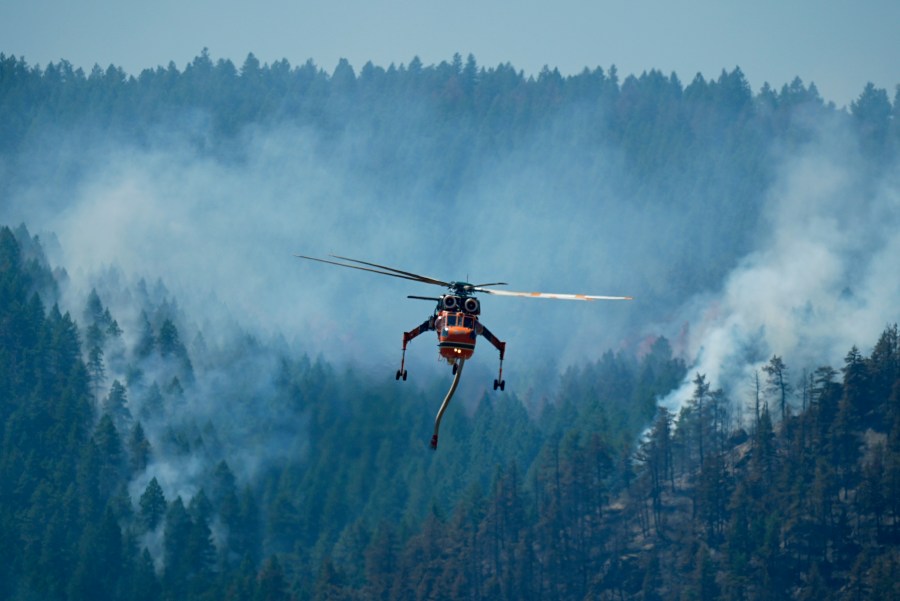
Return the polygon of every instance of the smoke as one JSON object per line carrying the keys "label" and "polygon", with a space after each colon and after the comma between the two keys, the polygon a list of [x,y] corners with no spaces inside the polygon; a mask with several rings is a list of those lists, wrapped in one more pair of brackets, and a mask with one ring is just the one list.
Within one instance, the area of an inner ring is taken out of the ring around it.
{"label": "smoke", "polygon": [[[71,274],[71,306],[78,307],[97,279],[92,275],[114,268],[130,277],[163,282],[185,315],[211,325],[202,332],[209,339],[236,325],[263,338],[280,337],[294,350],[354,364],[387,377],[399,367],[401,333],[421,323],[434,307],[404,296],[440,294],[434,287],[294,259],[294,253],[321,256],[334,253],[381,263],[445,280],[508,281],[512,290],[640,295],[639,285],[653,280],[644,268],[640,239],[648,220],[614,195],[615,152],[585,165],[579,151],[561,144],[552,126],[507,155],[470,167],[452,206],[428,193],[439,174],[415,169],[420,165],[407,156],[410,186],[389,197],[383,188],[397,192],[396,174],[361,174],[359,157],[378,151],[368,133],[348,133],[336,141],[310,129],[260,127],[243,132],[240,160],[223,160],[197,153],[195,141],[204,127],[202,120],[181,137],[167,133],[152,145],[140,148],[103,139],[84,143],[60,133],[61,141],[42,145],[43,159],[58,173],[77,173],[77,177],[56,179],[33,174],[30,185],[19,187],[2,219],[27,223],[32,231],[56,235],[59,254],[50,258]],[[558,303],[528,299],[484,298],[483,319],[490,329],[508,344],[507,378],[514,387],[528,382],[535,365],[562,365],[595,358],[624,339],[635,311],[625,303]],[[439,365],[432,335],[413,341],[408,354],[412,372],[430,378]],[[482,343],[470,374],[483,362],[484,384],[489,385],[496,369],[495,350]],[[399,144],[439,157],[439,151],[411,134]]]}
{"label": "smoke", "polygon": [[[682,190],[675,184],[644,188],[631,180],[622,149],[588,136],[579,109],[556,116],[498,152],[443,148],[449,138],[427,108],[415,103],[395,108],[406,120],[387,135],[375,131],[257,125],[235,136],[233,156],[204,151],[212,126],[202,115],[182,116],[178,130],[161,129],[143,146],[75,131],[50,132],[19,158],[0,221],[25,224],[49,240],[50,261],[70,273],[63,303],[78,317],[91,288],[97,286],[131,346],[139,331],[141,303],[134,303],[141,280],[156,292],[152,303],[178,315],[182,340],[188,346],[201,334],[211,352],[224,356],[251,336],[259,342],[253,362],[241,354],[206,370],[179,411],[183,419],[216,423],[222,396],[239,390],[246,403],[228,409],[239,423],[277,425],[264,438],[251,431],[230,431],[242,463],[231,466],[242,480],[251,479],[265,463],[302,452],[304,421],[282,423],[284,415],[261,416],[277,375],[279,350],[352,366],[374,381],[392,380],[400,361],[401,335],[431,315],[432,305],[405,296],[439,294],[436,287],[295,259],[294,253],[321,257],[333,253],[380,263],[449,281],[508,282],[511,290],[634,296],[633,302],[583,303],[482,296],[482,321],[508,346],[504,373],[508,390],[531,402],[553,394],[565,366],[598,359],[608,349],[635,348],[646,336],[666,333],[693,364],[688,382],[662,402],[675,408],[690,395],[690,379],[697,370],[738,397],[760,364],[778,353],[798,375],[802,366],[837,363],[852,344],[869,344],[888,321],[896,320],[899,186],[891,170],[873,177],[848,134],[830,124],[799,154],[783,157],[758,219],[739,227],[717,215],[691,213],[684,206],[730,208],[701,196],[727,194],[733,174],[722,161],[713,166],[719,188]],[[438,361],[434,336],[429,332],[411,343],[406,357],[410,380],[397,386],[429,387],[436,377],[451,381],[450,368]],[[482,340],[457,394],[460,404],[473,403],[489,390],[497,371],[497,352]],[[189,495],[202,465],[184,464],[175,456],[156,462],[134,487],[156,475],[167,493]],[[751,248],[721,281],[716,259],[733,255],[737,237]],[[710,278],[702,286],[684,284],[693,270]],[[648,200],[655,190],[668,190],[669,197]],[[686,299],[681,290],[706,291]],[[161,439],[164,433],[148,428],[148,435]]]}
{"label": "smoke", "polygon": [[783,358],[797,382],[804,371],[826,365],[838,367],[853,345],[863,350],[875,342],[886,326],[898,320],[897,299],[900,295],[900,181],[896,167],[878,171],[857,152],[857,139],[832,123],[822,125],[815,140],[793,156],[783,156],[776,179],[767,193],[758,248],[744,257],[723,283],[720,292],[692,299],[682,307],[680,319],[689,326],[684,352],[693,361],[684,383],[660,402],[677,411],[692,394],[694,375],[705,374],[714,387],[722,387],[737,404],[750,400],[756,372],[775,354]]}
{"label": "smoke", "polygon": [[[552,123],[506,153],[460,167],[457,193],[435,192],[442,174],[440,143],[429,139],[434,118],[416,105],[397,109],[410,117],[411,127],[396,140],[395,154],[384,158],[386,142],[373,133],[352,130],[339,134],[289,125],[250,127],[236,137],[233,157],[201,151],[211,125],[202,116],[182,117],[177,131],[161,129],[143,146],[78,131],[49,131],[17,160],[17,178],[0,209],[0,222],[24,223],[44,240],[51,264],[68,271],[61,304],[79,320],[92,288],[120,325],[126,349],[136,348],[145,316],[158,328],[161,319],[173,319],[195,365],[196,379],[181,395],[164,390],[174,373],[167,361],[141,360],[142,380],[129,385],[128,404],[154,448],[154,460],[129,486],[135,501],[155,476],[169,499],[192,497],[224,456],[240,482],[251,482],[272,463],[304,456],[308,425],[302,415],[272,408],[282,352],[349,366],[377,384],[392,379],[400,361],[402,334],[430,316],[434,305],[405,296],[440,294],[436,287],[299,260],[293,254],[324,256],[333,253],[372,261],[450,281],[509,282],[509,289],[642,296],[634,282],[650,282],[640,239],[649,219],[617,196],[617,152],[588,153],[570,144],[575,119]],[[597,358],[628,335],[640,308],[636,303],[583,303],[483,297],[483,322],[508,345],[504,373],[507,393],[538,402],[555,391],[561,367]],[[433,332],[411,342],[406,358],[410,379],[395,386],[434,391],[434,381],[452,381],[449,367],[439,360]],[[472,407],[490,390],[498,368],[497,351],[482,339],[454,400],[455,408]],[[131,362],[107,356],[107,384],[129,381]],[[164,392],[163,419],[148,419],[149,388],[155,381]],[[184,449],[170,440],[177,429],[200,435],[207,447]],[[437,411],[437,398],[424,411]]]}

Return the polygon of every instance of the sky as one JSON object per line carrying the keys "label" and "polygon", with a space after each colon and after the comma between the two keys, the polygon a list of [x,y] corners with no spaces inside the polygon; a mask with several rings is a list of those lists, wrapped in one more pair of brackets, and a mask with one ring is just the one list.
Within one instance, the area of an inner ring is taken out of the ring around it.
{"label": "sky", "polygon": [[368,61],[379,66],[407,64],[416,55],[427,65],[471,54],[482,67],[508,63],[532,76],[548,65],[569,76],[587,68],[616,66],[622,77],[652,69],[676,73],[685,85],[699,72],[708,79],[739,66],[756,92],[766,83],[777,89],[799,76],[805,83],[815,83],[824,99],[842,107],[856,99],[868,82],[887,90],[891,99],[900,76],[900,2],[892,0],[757,0],[753,2],[725,0],[571,0],[506,2],[461,0],[454,2],[391,0],[377,2],[356,0],[262,0],[252,3],[233,0],[158,0],[154,2],[127,0],[0,0],[0,51],[41,66],[64,59],[86,71],[113,64],[132,74],[172,62],[181,69],[206,47],[214,60],[229,59],[239,66],[251,51],[264,64],[286,59],[294,66],[310,60],[330,73],[343,57],[358,71]]}

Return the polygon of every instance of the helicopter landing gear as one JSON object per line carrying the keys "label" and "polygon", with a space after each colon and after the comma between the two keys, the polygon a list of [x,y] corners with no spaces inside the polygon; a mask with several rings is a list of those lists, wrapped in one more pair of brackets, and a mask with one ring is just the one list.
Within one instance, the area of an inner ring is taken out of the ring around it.
{"label": "helicopter landing gear", "polygon": [[[503,354],[505,353],[501,351],[500,363],[498,379],[493,380],[493,387],[495,391],[499,388],[500,392],[505,390],[505,380],[503,380],[502,376]],[[502,348],[505,352],[505,343]]]}
{"label": "helicopter landing gear", "polygon": [[477,322],[478,333],[487,339],[494,347],[498,349],[500,356],[499,373],[498,378],[494,380],[493,385],[495,391],[499,388],[502,392],[505,388],[505,382],[502,377],[502,370],[505,351],[506,343],[495,337],[484,325],[479,322]]}
{"label": "helicopter landing gear", "polygon": [[402,377],[402,381],[406,381],[407,377],[407,372],[404,368],[405,363],[406,341],[404,339],[404,346],[401,361],[401,365],[400,369],[396,372],[395,376],[395,380],[399,381]]}
{"label": "helicopter landing gear", "polygon": [[401,362],[401,366],[395,375],[395,379],[406,381],[407,379],[407,372],[404,368],[405,364],[405,355],[408,342],[423,332],[435,329],[433,318],[430,318],[412,330],[403,334],[403,341]]}

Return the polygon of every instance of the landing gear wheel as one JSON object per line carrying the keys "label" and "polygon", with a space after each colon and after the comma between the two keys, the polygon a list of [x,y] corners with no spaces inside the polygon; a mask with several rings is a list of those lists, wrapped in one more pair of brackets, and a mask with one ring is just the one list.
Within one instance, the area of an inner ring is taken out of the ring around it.
{"label": "landing gear wheel", "polygon": [[455,362],[452,366],[452,374],[455,376],[458,370],[458,366]]}
{"label": "landing gear wheel", "polygon": [[499,386],[501,391],[504,391],[505,389],[505,380],[501,380]]}
{"label": "landing gear wheel", "polygon": [[499,383],[497,379],[494,379],[493,384],[493,389],[496,391],[498,389],[499,385]]}
{"label": "landing gear wheel", "polygon": [[405,381],[407,380],[407,372],[405,369],[402,374],[402,380]]}
{"label": "landing gear wheel", "polygon": [[404,371],[397,370],[396,374],[395,375],[395,379],[399,381],[402,378],[405,382],[407,379],[407,370],[402,370]]}

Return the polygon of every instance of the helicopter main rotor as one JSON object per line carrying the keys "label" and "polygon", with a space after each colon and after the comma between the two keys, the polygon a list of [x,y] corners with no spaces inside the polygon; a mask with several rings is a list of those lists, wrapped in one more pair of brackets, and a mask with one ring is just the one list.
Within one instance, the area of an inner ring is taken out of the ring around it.
{"label": "helicopter main rotor", "polygon": [[[475,293],[482,293],[500,296],[531,298],[545,298],[549,299],[590,301],[603,300],[634,300],[628,296],[605,296],[535,292],[524,292],[501,290],[493,290],[487,287],[507,285],[507,282],[498,282],[478,284],[473,284],[466,282],[448,282],[434,278],[370,262],[334,255],[328,255],[335,259],[356,263],[356,265],[330,260],[300,255],[295,255],[296,257],[403,279],[441,286],[462,297],[467,297]],[[430,300],[430,297],[410,297]]]}

